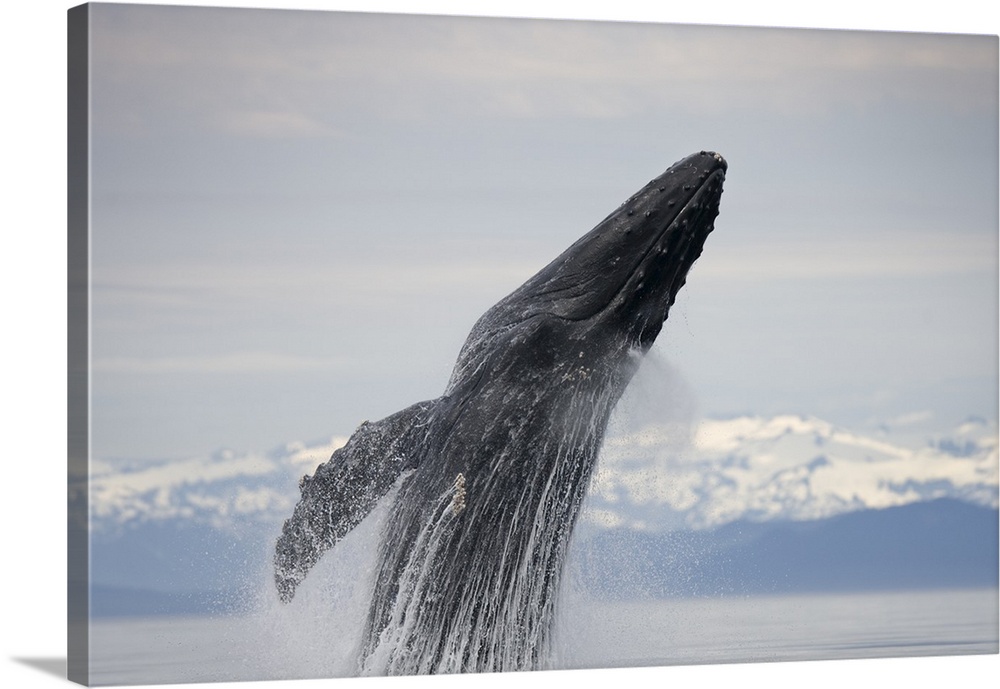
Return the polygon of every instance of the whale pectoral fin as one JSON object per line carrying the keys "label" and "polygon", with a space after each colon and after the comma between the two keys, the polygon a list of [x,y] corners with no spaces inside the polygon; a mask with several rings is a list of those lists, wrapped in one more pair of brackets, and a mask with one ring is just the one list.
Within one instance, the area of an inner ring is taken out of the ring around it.
{"label": "whale pectoral fin", "polygon": [[300,483],[301,497],[291,517],[284,524],[274,555],[275,581],[281,601],[288,602],[293,598],[296,588],[323,554],[363,520],[388,491],[403,472],[416,467],[420,459],[417,449],[434,405],[432,401],[418,403],[380,421],[362,423],[344,446],[336,451],[327,462],[319,466],[312,477],[305,476]]}

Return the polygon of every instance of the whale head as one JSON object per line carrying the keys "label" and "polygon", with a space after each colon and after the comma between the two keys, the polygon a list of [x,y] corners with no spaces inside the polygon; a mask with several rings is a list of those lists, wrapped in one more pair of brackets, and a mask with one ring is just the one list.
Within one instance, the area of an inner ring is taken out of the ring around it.
{"label": "whale head", "polygon": [[728,165],[718,153],[703,151],[680,160],[649,183],[515,291],[487,311],[476,324],[460,354],[448,389],[454,389],[473,373],[496,365],[497,361],[488,361],[504,344],[509,348],[531,347],[541,353],[553,349],[553,360],[566,354],[554,352],[559,346],[591,351],[608,362],[610,352],[647,351],[659,333],[680,288],[714,226]]}

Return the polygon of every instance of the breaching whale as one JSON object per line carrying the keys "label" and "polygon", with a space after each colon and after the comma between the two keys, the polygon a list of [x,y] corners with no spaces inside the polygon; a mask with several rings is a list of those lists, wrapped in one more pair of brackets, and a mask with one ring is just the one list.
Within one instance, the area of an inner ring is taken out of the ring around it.
{"label": "breaching whale", "polygon": [[397,485],[383,532],[359,671],[374,674],[526,670],[542,667],[546,661],[560,577],[571,535],[611,413],[660,328],[716,220],[727,164],[719,154],[703,151],[676,162],[520,287],[487,311],[470,330],[443,396],[416,404],[377,422],[364,422],[330,459],[300,481],[301,499],[284,525],[274,554],[275,580],[280,598],[286,603],[319,557],[354,527]]}

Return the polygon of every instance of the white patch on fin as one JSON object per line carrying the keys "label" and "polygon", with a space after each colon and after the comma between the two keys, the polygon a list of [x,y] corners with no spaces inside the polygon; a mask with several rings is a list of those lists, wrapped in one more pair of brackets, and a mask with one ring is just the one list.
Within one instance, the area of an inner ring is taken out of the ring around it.
{"label": "white patch on fin", "polygon": [[453,485],[454,493],[450,506],[453,514],[456,515],[460,514],[466,507],[466,485],[464,475],[460,472],[456,477],[455,481]]}

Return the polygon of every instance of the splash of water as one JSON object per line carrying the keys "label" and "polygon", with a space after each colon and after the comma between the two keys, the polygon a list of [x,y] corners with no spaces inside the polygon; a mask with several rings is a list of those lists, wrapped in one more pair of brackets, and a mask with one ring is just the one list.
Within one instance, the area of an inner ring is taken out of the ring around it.
{"label": "splash of water", "polygon": [[[256,667],[254,679],[301,679],[357,676],[362,636],[370,602],[377,563],[377,541],[386,524],[391,501],[398,489],[397,485],[367,517],[316,565],[313,576],[303,582],[292,603],[281,603],[275,592],[270,564],[270,547],[274,540],[269,538],[267,551],[261,554],[262,570],[254,576],[257,583],[246,606],[250,612],[239,620],[242,628],[235,636],[248,639],[245,663]],[[275,538],[281,527],[277,524]]]}
{"label": "splash of water", "polygon": [[467,476],[460,473],[427,511],[424,487],[416,481],[402,486],[389,523],[414,526],[397,533],[391,530],[383,535],[380,570],[361,668],[364,674],[408,674],[527,670],[550,666],[550,639],[566,551],[614,398],[613,392],[580,379],[581,394],[562,397],[567,403],[556,416],[531,413],[540,405],[550,410],[551,399],[522,400],[525,414],[513,420],[504,418],[485,428],[481,441],[485,447],[502,435],[502,450],[490,458],[490,466]]}
{"label": "splash of water", "polygon": [[[690,395],[676,395],[685,383],[668,364],[655,358],[647,360],[613,413],[615,393],[580,379],[581,393],[570,396],[554,432],[539,437],[530,411],[519,418],[519,425],[485,429],[484,440],[503,430],[508,449],[493,460],[496,466],[525,455],[538,458],[514,478],[499,470],[453,475],[417,520],[405,518],[417,489],[407,494],[407,475],[364,521],[324,557],[289,605],[279,604],[269,581],[263,585],[255,619],[264,648],[277,648],[263,676],[312,677],[547,669],[561,666],[581,633],[581,620],[598,607],[579,574],[589,543],[573,528],[585,505],[585,495],[610,416],[616,433],[658,420],[677,424],[682,434],[693,407]],[[415,523],[416,531],[398,536],[409,540],[404,562],[393,562],[390,555],[398,550],[391,525]],[[398,566],[397,587],[387,592],[378,588],[379,574]],[[622,553],[622,569],[608,575],[628,578],[632,553]],[[479,566],[484,551],[490,566]],[[676,394],[662,397],[663,388]]]}

